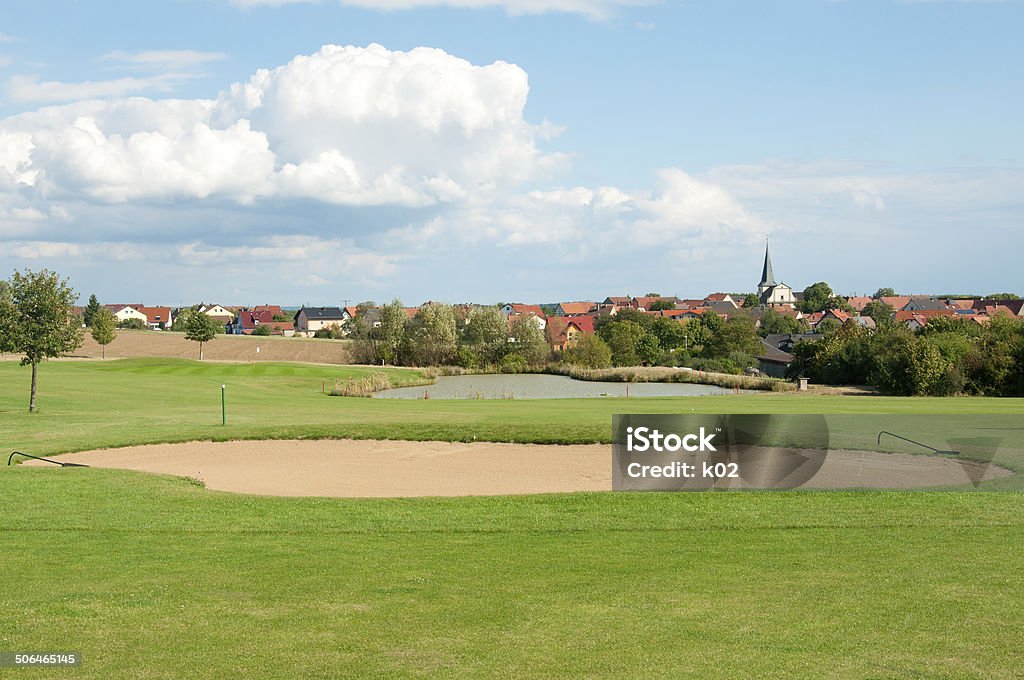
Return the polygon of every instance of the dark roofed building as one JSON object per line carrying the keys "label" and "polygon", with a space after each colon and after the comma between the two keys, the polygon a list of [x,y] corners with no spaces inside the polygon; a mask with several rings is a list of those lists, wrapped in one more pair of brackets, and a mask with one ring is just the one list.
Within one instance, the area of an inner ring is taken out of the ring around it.
{"label": "dark roofed building", "polygon": [[351,317],[348,312],[338,307],[307,307],[303,306],[296,315],[294,323],[295,328],[301,332],[313,332],[336,325],[340,326]]}

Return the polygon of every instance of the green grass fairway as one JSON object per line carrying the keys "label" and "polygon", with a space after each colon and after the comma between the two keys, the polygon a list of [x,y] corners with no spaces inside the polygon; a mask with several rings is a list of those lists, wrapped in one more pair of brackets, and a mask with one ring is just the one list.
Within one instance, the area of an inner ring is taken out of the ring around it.
{"label": "green grass fairway", "polygon": [[[132,444],[197,440],[341,437],[574,443],[610,441],[611,416],[616,413],[1004,413],[1024,413],[1024,399],[855,397],[766,393],[707,397],[547,400],[389,400],[331,397],[320,392],[325,381],[329,392],[335,379],[357,376],[381,369],[293,364],[233,364],[170,359],[137,359],[116,361],[52,362],[40,368],[40,413],[27,414],[29,370],[9,361],[0,363],[0,449],[17,448],[36,455]],[[399,369],[386,369],[395,384],[421,380],[417,372]],[[229,426],[221,426],[220,385],[227,385]]]}
{"label": "green grass fairway", "polygon": [[[519,676],[523,677],[1018,677],[1024,662],[1024,494],[942,492],[579,494],[486,498],[354,500],[255,497],[207,491],[188,480],[112,470],[14,467],[0,469],[0,651],[60,649],[84,653],[84,666],[73,671],[0,671],[0,676],[127,678]],[[40,414],[27,415],[28,370],[0,361],[0,449],[41,454],[147,442],[203,439],[346,436],[537,441],[608,441],[611,414],[618,412],[1024,413],[1023,400],[877,398],[767,394],[657,399],[537,401],[411,401],[331,398],[321,394],[321,383],[368,369],[280,364],[220,364],[148,359],[112,362],[53,362],[41,368]],[[229,426],[220,426],[220,384],[229,386]],[[416,380],[416,373],[395,371],[393,379]]]}

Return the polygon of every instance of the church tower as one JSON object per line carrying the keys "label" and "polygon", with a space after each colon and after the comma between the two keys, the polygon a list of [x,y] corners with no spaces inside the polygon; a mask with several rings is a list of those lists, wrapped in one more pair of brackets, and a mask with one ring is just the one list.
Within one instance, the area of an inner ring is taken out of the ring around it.
{"label": "church tower", "polygon": [[764,302],[765,294],[777,285],[774,279],[774,275],[770,255],[768,242],[766,239],[766,247],[762,274],[760,283],[757,288],[758,296]]}
{"label": "church tower", "polygon": [[757,288],[757,295],[762,305],[790,305],[796,301],[791,288],[784,283],[775,281],[768,243],[766,240],[765,255],[761,278]]}

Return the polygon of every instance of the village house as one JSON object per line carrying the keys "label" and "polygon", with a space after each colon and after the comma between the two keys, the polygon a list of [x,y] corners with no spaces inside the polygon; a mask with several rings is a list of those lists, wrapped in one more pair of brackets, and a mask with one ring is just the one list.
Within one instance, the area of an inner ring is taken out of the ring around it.
{"label": "village house", "polygon": [[235,314],[225,307],[218,304],[200,304],[197,309],[200,312],[205,314],[214,320],[225,326],[234,319]]}
{"label": "village house", "polygon": [[172,324],[171,308],[167,307],[150,307],[140,306],[137,311],[145,315],[147,319],[146,323],[149,328],[153,330],[160,330],[169,329]]}
{"label": "village house", "polygon": [[262,326],[269,328],[272,335],[294,335],[294,327],[292,322],[284,321],[275,321],[273,311],[266,309],[260,310],[256,308],[249,310],[242,308],[233,320],[225,326],[227,334],[248,335],[253,333],[257,327]]}
{"label": "village house", "polygon": [[340,327],[352,317],[349,312],[338,307],[307,307],[303,306],[296,314],[294,322],[294,328],[299,333],[310,335],[321,329],[329,328],[334,325]]}
{"label": "village house", "polygon": [[144,324],[147,324],[149,319],[144,312],[140,311],[144,306],[140,304],[114,304],[112,305],[104,305],[104,307],[111,311],[119,324],[127,321],[134,320],[139,321]]}
{"label": "village house", "polygon": [[594,334],[593,317],[589,316],[559,317],[548,317],[546,332],[548,342],[554,352],[563,351],[574,346],[584,334]]}

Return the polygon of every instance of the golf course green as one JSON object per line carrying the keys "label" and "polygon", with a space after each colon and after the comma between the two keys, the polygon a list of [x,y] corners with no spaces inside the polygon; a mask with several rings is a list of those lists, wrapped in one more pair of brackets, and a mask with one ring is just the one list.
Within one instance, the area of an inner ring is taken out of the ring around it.
{"label": "golf course green", "polygon": [[[210,491],[188,479],[115,470],[17,466],[0,468],[3,582],[0,586],[0,649],[81,651],[84,664],[74,670],[28,671],[33,677],[144,678],[443,676],[588,677],[1016,677],[1024,663],[1024,496],[1019,492],[902,492],[583,493],[529,496],[357,500],[261,497]],[[299,364],[211,363],[172,359],[49,362],[40,368],[39,414],[27,414],[29,369],[0,360],[0,451],[42,455],[145,443],[240,439],[371,438],[548,443],[608,442],[614,413],[731,413],[1024,414],[1024,399],[872,397],[777,393],[646,399],[408,401],[329,397],[334,382],[383,369]],[[386,369],[393,384],[415,384],[423,378],[416,371]],[[221,384],[227,395],[227,425],[221,425]]]}

